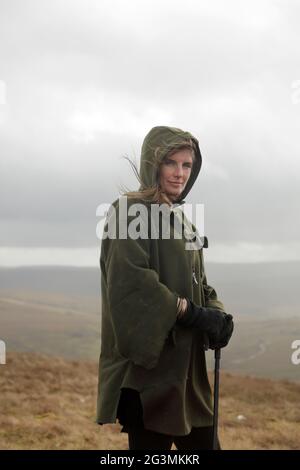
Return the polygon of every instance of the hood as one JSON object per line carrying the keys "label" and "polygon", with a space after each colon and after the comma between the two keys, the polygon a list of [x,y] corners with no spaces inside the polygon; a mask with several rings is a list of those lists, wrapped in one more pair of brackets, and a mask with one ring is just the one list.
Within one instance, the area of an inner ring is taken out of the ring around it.
{"label": "hood", "polygon": [[154,152],[157,147],[161,148],[159,155],[159,161],[161,162],[165,156],[174,145],[183,139],[192,139],[195,147],[195,159],[190,177],[185,188],[175,203],[184,203],[183,199],[187,196],[194,184],[200,171],[202,163],[202,158],[198,140],[190,133],[179,128],[164,126],[156,126],[151,129],[144,139],[141,150],[140,173],[142,185],[140,189],[156,185],[157,170],[155,167],[155,156]]}

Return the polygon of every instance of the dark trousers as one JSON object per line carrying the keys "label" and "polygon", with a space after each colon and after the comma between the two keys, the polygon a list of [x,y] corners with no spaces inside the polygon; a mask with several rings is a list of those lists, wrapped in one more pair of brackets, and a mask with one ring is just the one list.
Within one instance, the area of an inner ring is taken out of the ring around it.
{"label": "dark trousers", "polygon": [[[170,450],[173,442],[178,450],[208,450],[212,449],[213,437],[213,427],[194,427],[188,435],[178,436],[168,435],[145,429],[143,421],[143,411],[139,393],[135,390],[123,388],[122,391],[118,409],[118,415],[119,421],[123,426],[121,432],[128,432],[128,440],[129,450]],[[218,449],[221,450],[220,444],[218,440]]]}

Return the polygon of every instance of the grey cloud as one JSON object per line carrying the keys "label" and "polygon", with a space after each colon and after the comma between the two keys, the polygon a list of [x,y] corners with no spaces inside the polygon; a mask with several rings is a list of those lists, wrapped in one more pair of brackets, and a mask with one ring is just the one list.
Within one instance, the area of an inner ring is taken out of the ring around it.
{"label": "grey cloud", "polygon": [[[291,83],[299,77],[299,7],[296,2],[288,3],[267,1],[248,3],[244,13],[240,2],[226,2],[226,10],[205,2],[173,2],[171,11],[155,2],[132,3],[125,15],[114,7],[114,2],[78,1],[1,1],[0,30],[1,67],[0,78],[7,83],[7,104],[0,111],[6,114],[0,126],[0,215],[5,228],[1,230],[0,245],[5,246],[85,246],[92,242],[96,222],[95,209],[100,202],[108,202],[118,196],[117,184],[137,185],[129,165],[121,160],[122,155],[138,156],[143,137],[152,125],[175,125],[192,131],[198,136],[203,154],[203,169],[189,200],[206,203],[206,231],[217,243],[245,241],[266,244],[271,240],[282,244],[296,240],[300,227],[296,216],[299,212],[299,180],[298,141],[300,106],[291,103]],[[103,131],[100,126],[92,130],[91,142],[75,142],[66,124],[77,110],[87,117],[98,109],[102,116],[114,123],[126,107],[140,127],[124,133]],[[154,114],[144,114],[151,107],[170,116],[169,122],[158,122]],[[102,107],[100,96],[108,97]]]}

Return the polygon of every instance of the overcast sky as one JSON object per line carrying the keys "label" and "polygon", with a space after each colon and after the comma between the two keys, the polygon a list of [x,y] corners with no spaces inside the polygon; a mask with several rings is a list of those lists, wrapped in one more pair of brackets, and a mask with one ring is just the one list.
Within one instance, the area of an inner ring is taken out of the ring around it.
{"label": "overcast sky", "polygon": [[138,161],[143,138],[154,125],[170,125],[190,131],[199,139],[203,160],[201,172],[186,202],[205,204],[205,230],[210,246],[205,252],[206,261],[253,262],[300,259],[299,219],[300,197],[300,28],[300,1],[231,0],[150,0],[0,0],[0,266],[32,264],[67,264],[99,266],[100,241],[96,235],[96,209],[99,204],[111,202],[119,196],[118,188],[122,184],[134,189],[139,186],[124,155]]}

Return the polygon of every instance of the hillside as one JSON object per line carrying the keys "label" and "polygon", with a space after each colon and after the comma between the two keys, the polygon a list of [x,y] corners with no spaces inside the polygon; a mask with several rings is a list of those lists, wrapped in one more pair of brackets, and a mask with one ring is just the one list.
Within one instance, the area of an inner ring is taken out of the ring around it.
{"label": "hillside", "polygon": [[[0,365],[0,449],[127,449],[127,435],[120,432],[120,425],[116,423],[99,426],[94,422],[95,416],[97,381],[97,363],[88,361],[69,361],[59,357],[30,353],[18,353],[8,351],[7,365]],[[247,376],[243,377],[222,372],[221,377],[220,412],[220,437],[223,449],[300,449],[300,413],[299,404],[300,384],[284,381],[275,381]]]}
{"label": "hillside", "polygon": [[[0,290],[0,337],[6,344],[8,351],[35,352],[62,357],[72,360],[97,360],[100,352],[101,310],[100,299],[94,297],[44,292],[25,290],[12,290],[8,291]],[[265,318],[235,314],[235,331],[229,345],[222,356],[223,367],[230,372],[252,375],[277,379],[300,380],[300,366],[296,366],[291,363],[291,345],[294,340],[299,338],[299,317]],[[208,364],[212,366],[212,356],[211,351],[208,355]]]}
{"label": "hillside", "polygon": [[70,359],[97,359],[99,355],[101,323],[100,310],[100,300],[88,297],[68,296],[57,293],[53,294],[19,290],[6,292],[0,291],[0,313],[1,317],[0,338],[6,342],[7,351],[36,352],[63,357]]}
{"label": "hillside", "polygon": [[[286,316],[299,316],[298,282],[300,275],[300,261],[258,263],[239,263],[235,264],[223,263],[210,263],[206,261],[206,251],[204,257],[208,282],[216,289],[227,310],[235,314],[246,315],[257,318],[269,316],[282,318]],[[29,291],[79,297],[98,299],[101,294],[100,289],[100,267],[93,268],[53,266],[28,266],[12,268],[5,268],[0,266],[0,288],[4,291]]]}

